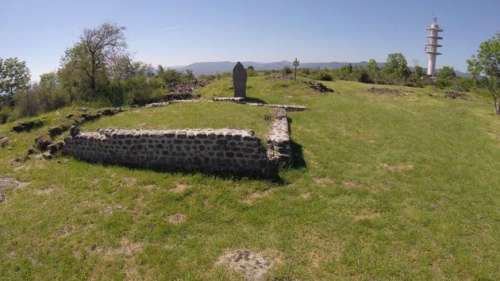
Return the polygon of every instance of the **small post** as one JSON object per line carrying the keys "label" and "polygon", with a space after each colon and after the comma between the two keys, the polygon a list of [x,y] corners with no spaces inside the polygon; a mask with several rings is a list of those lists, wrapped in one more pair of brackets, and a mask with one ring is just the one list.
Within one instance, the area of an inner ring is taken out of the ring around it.
{"label": "small post", "polygon": [[294,80],[296,80],[297,76],[297,67],[298,67],[300,63],[296,57],[293,63],[294,69]]}

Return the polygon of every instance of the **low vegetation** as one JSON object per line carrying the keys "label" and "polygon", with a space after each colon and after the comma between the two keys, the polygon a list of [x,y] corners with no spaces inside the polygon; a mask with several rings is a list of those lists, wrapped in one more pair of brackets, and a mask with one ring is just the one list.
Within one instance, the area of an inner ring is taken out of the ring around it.
{"label": "low vegetation", "polygon": [[[34,157],[24,163],[12,160],[22,156],[38,135],[78,108],[65,107],[40,116],[44,121],[43,126],[27,132],[11,132],[12,122],[0,126],[0,135],[9,139],[8,145],[0,149],[0,169],[5,187],[0,188],[5,197],[0,206],[0,274],[4,280],[241,280],[246,276],[263,276],[267,280],[495,280],[499,274],[500,229],[498,207],[500,203],[500,120],[492,113],[489,98],[473,91],[466,94],[466,99],[447,99],[446,91],[428,87],[422,88],[368,84],[346,81],[323,82],[334,93],[320,93],[301,81],[274,79],[261,75],[249,77],[247,95],[268,103],[307,105],[308,111],[289,113],[296,160],[305,161],[280,173],[281,181],[221,178],[200,174],[172,174],[139,169],[91,164],[62,156],[48,161]],[[220,126],[249,127],[264,135],[266,108],[231,104],[201,102],[176,104],[157,108],[140,108],[85,124],[83,131],[105,126],[130,127],[141,126],[153,128]],[[231,80],[223,77],[198,90],[204,99],[232,95]],[[233,256],[248,257],[247,264],[260,263],[261,267],[252,271],[232,268],[243,263]],[[372,87],[391,90],[371,91]]]}

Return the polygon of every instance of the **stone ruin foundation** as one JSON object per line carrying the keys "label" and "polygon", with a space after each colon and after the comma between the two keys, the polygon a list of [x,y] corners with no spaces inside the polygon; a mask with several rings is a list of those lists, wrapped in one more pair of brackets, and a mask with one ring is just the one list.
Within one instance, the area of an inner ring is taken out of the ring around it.
{"label": "stone ruin foundation", "polygon": [[258,137],[251,130],[231,129],[191,129],[169,130],[136,130],[114,129],[100,129],[96,132],[77,132],[65,139],[64,152],[79,159],[96,163],[116,164],[165,170],[198,171],[210,173],[256,176],[273,176],[279,168],[287,165],[291,160],[291,150],[287,116],[284,110],[278,111],[271,127],[266,148]]}

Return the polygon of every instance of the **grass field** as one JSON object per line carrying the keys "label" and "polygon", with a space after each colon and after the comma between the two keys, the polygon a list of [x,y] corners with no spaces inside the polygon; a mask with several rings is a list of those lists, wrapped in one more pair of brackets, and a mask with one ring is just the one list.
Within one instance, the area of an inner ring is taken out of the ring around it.
{"label": "grass field", "polygon": [[[199,174],[172,174],[113,166],[100,166],[62,157],[51,160],[32,159],[23,164],[12,165],[11,160],[23,154],[45,127],[29,133],[10,133],[11,124],[0,125],[0,134],[10,138],[10,147],[0,149],[0,176],[13,178],[29,184],[22,188],[6,190],[6,201],[0,204],[0,280],[243,280],[241,276],[215,264],[226,250],[245,249],[267,253],[275,258],[275,263],[266,280],[499,280],[500,274],[500,118],[495,115],[488,99],[471,93],[466,100],[449,100],[438,90],[383,86],[400,89],[405,96],[380,95],[367,92],[371,85],[341,81],[324,83],[335,89],[336,93],[323,95],[310,89],[302,82],[273,80],[263,77],[250,77],[247,95],[267,102],[307,105],[308,111],[290,113],[292,138],[301,148],[306,166],[281,172],[282,183],[251,179],[225,179]],[[268,128],[263,116],[269,113],[268,109],[233,104],[197,103],[131,111],[85,125],[84,130],[113,126],[158,128],[189,127],[247,127],[264,136]],[[231,95],[231,80],[217,80],[199,91],[205,97]],[[74,108],[45,115],[47,122],[55,122]],[[169,218],[178,213],[184,220],[174,224]]]}

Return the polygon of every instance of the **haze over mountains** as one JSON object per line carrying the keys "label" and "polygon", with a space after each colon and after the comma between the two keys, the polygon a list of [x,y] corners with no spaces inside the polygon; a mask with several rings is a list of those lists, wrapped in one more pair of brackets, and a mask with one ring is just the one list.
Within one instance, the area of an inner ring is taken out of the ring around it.
{"label": "haze over mountains", "polygon": [[[171,67],[180,71],[188,70],[192,70],[195,75],[213,74],[232,71],[233,68],[236,62],[226,61],[222,61],[218,62],[198,62],[185,66]],[[245,67],[252,66],[258,71],[263,70],[272,70],[281,69],[287,66],[292,67],[292,62],[288,61],[283,61],[264,63],[257,62],[251,61],[243,61],[242,63]],[[312,68],[310,69],[325,68],[336,69],[351,63],[354,66],[362,66],[367,64],[367,62],[358,62],[354,63],[350,62],[320,62],[314,63],[301,63],[300,66],[302,68]]]}
{"label": "haze over mountains", "polygon": [[[198,62],[183,66],[178,66],[170,67],[179,71],[191,70],[196,75],[204,75],[231,72],[236,62],[226,61],[221,61],[217,62]],[[349,64],[355,67],[358,66],[366,66],[368,62],[364,61],[359,62],[310,62],[300,63],[300,68],[304,68],[317,69],[322,68],[337,69]],[[265,63],[250,61],[243,61],[242,63],[245,67],[252,66],[258,71],[267,70],[277,70],[282,69],[286,66],[292,67],[292,62],[288,61],[281,61]],[[466,73],[455,70],[456,74],[463,77],[469,75]],[[381,67],[385,64],[382,62],[378,62],[379,67]]]}

